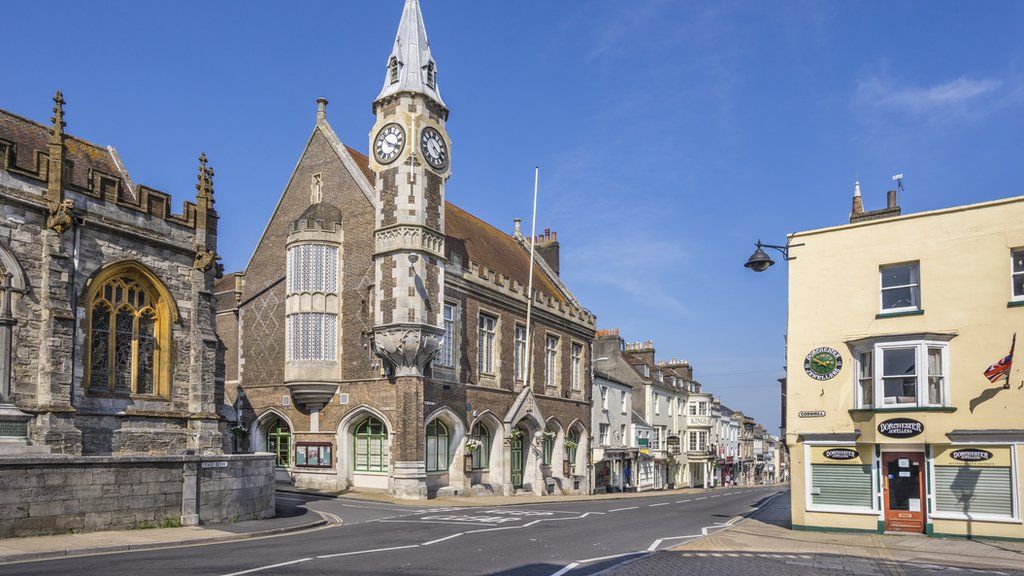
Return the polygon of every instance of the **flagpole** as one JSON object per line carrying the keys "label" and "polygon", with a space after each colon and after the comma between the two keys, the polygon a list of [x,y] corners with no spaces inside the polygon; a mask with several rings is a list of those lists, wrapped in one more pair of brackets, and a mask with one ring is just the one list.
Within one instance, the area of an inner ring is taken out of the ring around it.
{"label": "flagpole", "polygon": [[531,362],[532,350],[531,329],[532,309],[534,300],[533,293],[533,283],[535,252],[536,232],[536,221],[538,197],[539,166],[536,166],[533,199],[530,244],[530,255],[528,279],[527,294],[528,298],[526,320],[526,348],[524,374],[524,388],[530,387]]}

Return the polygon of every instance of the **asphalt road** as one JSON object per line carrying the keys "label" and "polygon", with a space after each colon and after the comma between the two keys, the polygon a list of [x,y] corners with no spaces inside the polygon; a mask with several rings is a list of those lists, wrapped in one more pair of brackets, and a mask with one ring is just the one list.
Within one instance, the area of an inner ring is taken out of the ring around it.
{"label": "asphalt road", "polygon": [[79,557],[0,566],[0,575],[191,575],[214,576],[273,575],[457,575],[576,576],[595,573],[644,552],[673,546],[722,528],[730,519],[747,512],[759,502],[781,490],[773,487],[719,489],[697,494],[660,494],[639,498],[531,504],[501,507],[422,508],[284,493],[277,494],[282,507],[304,507],[343,523],[299,533],[227,543]]}

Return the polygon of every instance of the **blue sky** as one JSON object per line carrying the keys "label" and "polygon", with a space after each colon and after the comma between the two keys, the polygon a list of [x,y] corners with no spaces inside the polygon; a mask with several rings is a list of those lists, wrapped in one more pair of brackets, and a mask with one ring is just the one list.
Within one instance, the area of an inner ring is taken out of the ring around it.
{"label": "blue sky", "polygon": [[[425,18],[450,116],[454,173],[448,185],[448,199],[508,231],[515,216],[529,217],[533,165],[541,165],[540,226],[559,231],[564,279],[607,328],[620,328],[627,340],[654,339],[660,357],[688,358],[707,389],[777,432],[785,330],[785,264],[757,276],[741,267],[756,239],[783,244],[786,232],[842,223],[848,214],[853,181],[860,178],[868,210],[881,206],[894,173],[905,173],[904,211],[917,211],[1020,194],[1024,93],[1024,4],[1008,2],[833,2],[519,1],[423,0]],[[402,4],[401,0],[340,2],[15,3],[5,6],[5,58],[0,107],[48,123],[53,90],[64,90],[69,133],[118,149],[135,181],[172,193],[177,204],[194,194],[196,155],[205,149],[216,169],[217,207],[222,215],[220,246],[228,270],[243,268],[313,126],[317,96],[330,99],[328,117],[344,142],[364,151],[372,121],[370,103],[379,90]]]}

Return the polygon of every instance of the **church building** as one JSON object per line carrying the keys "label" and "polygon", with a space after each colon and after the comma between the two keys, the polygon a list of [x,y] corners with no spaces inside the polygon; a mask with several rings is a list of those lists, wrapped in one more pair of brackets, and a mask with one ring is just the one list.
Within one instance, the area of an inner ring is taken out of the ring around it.
{"label": "church building", "polygon": [[[440,494],[588,493],[589,488],[591,346],[596,320],[560,279],[557,235],[548,232],[536,239],[538,256],[531,272],[530,239],[523,235],[517,219],[506,233],[446,201],[445,189],[455,157],[446,128],[449,111],[441,95],[437,65],[430,51],[418,0],[407,0],[379,94],[372,105],[375,116],[367,156],[344,144],[327,120],[327,100],[319,99],[315,124],[295,169],[245,270],[225,276],[216,287],[218,335],[224,344],[227,388],[239,408],[249,450],[276,453],[279,479],[308,487],[385,489],[399,497],[419,499]],[[535,288],[528,322],[530,274]]]}

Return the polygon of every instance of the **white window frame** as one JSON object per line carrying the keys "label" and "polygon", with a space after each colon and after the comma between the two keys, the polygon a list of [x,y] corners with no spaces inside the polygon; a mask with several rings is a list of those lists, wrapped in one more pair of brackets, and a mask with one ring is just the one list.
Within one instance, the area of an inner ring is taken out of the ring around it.
{"label": "white window frame", "polygon": [[545,334],[545,386],[548,388],[557,388],[557,378],[560,366],[559,357],[559,350],[561,342],[560,337],[554,334]]}
{"label": "white window frame", "polygon": [[1011,248],[1010,277],[1010,282],[1011,302],[1020,302],[1024,301],[1024,293],[1018,295],[1014,293],[1014,281],[1016,276],[1024,276],[1024,271],[1018,272],[1014,272],[1014,254],[1017,253],[1024,255],[1024,247],[1018,247],[1014,248]]}
{"label": "white window frame", "polygon": [[653,410],[655,416],[660,415],[660,395],[654,392],[653,397]]}
{"label": "white window frame", "polygon": [[[484,312],[479,312],[477,328],[478,332],[478,370],[481,375],[491,376],[495,375],[494,365],[495,351],[496,347],[495,342],[497,332],[498,318],[497,316]],[[486,326],[484,320],[486,319],[490,321],[490,327]]]}
{"label": "white window frame", "polygon": [[[936,510],[937,503],[934,492],[936,488],[934,454],[934,449],[930,447],[927,451],[926,458],[928,462],[928,517],[940,519],[974,521],[981,521],[999,523],[1022,524],[1019,497],[1019,485],[1017,461],[1017,443],[1009,444],[1012,490],[1011,494],[1012,510],[1012,516],[973,513],[969,516],[961,513]],[[1006,443],[973,442],[975,443],[957,443],[952,445],[977,446],[990,446],[1006,447]]]}
{"label": "white window frame", "polygon": [[[885,410],[896,410],[919,407],[924,408],[939,408],[951,406],[950,348],[948,341],[922,340],[877,341],[869,345],[859,347],[854,350],[855,372],[854,401],[853,405],[860,409]],[[880,362],[884,362],[883,349],[915,348],[915,375],[917,379],[915,397],[915,401],[911,403],[884,404],[884,367]],[[942,403],[932,403],[928,402],[928,351],[932,348],[942,349]],[[861,372],[860,359],[861,352],[871,351],[872,365],[872,405],[866,405],[862,402],[859,376]]]}
{"label": "white window frame", "polygon": [[604,411],[608,411],[608,393],[609,387],[601,385],[600,388],[600,394],[602,410]]}
{"label": "white window frame", "polygon": [[571,342],[571,390],[580,392],[582,379],[583,355],[583,346],[575,342]]}
{"label": "white window frame", "polygon": [[526,349],[527,345],[526,340],[526,326],[516,323],[514,329],[514,380],[517,382],[525,382],[526,370]]}
{"label": "white window frame", "polygon": [[[443,322],[445,329],[445,333],[442,342],[441,350],[434,360],[434,365],[441,368],[452,369],[455,367],[455,361],[457,357],[456,350],[456,341],[455,334],[457,326],[458,312],[458,308],[457,304],[447,302],[443,302]],[[450,319],[448,313],[451,310]]]}
{"label": "white window frame", "polygon": [[872,505],[868,508],[853,506],[826,506],[813,504],[812,493],[813,481],[811,463],[811,446],[824,445],[830,447],[843,447],[856,448],[856,442],[804,442],[804,483],[805,509],[809,512],[825,512],[875,516],[880,520],[884,520],[884,512],[880,507],[880,473],[881,464],[880,455],[873,453],[871,463],[872,496],[871,501]]}
{"label": "white window frame", "polygon": [[606,423],[599,423],[599,435],[600,441],[602,445],[606,446],[610,445],[610,424]]}
{"label": "white window frame", "polygon": [[[879,266],[878,276],[879,296],[879,313],[883,315],[888,314],[896,314],[904,312],[918,311],[922,309],[921,302],[921,267],[919,261],[908,261],[897,263],[887,264]],[[912,266],[916,268],[916,282],[909,284],[883,287],[883,270],[903,266]],[[910,287],[914,290],[914,299],[917,303],[913,306],[907,306],[896,308],[884,308],[883,303],[883,295],[884,291]]]}
{"label": "white window frame", "polygon": [[[289,245],[286,252],[286,294],[316,293],[333,294],[338,293],[338,277],[340,260],[338,245],[321,242],[303,242]],[[313,270],[320,270],[322,286],[316,286],[312,279]],[[323,248],[318,255],[313,255],[313,248]],[[322,255],[322,259],[313,257]]]}

